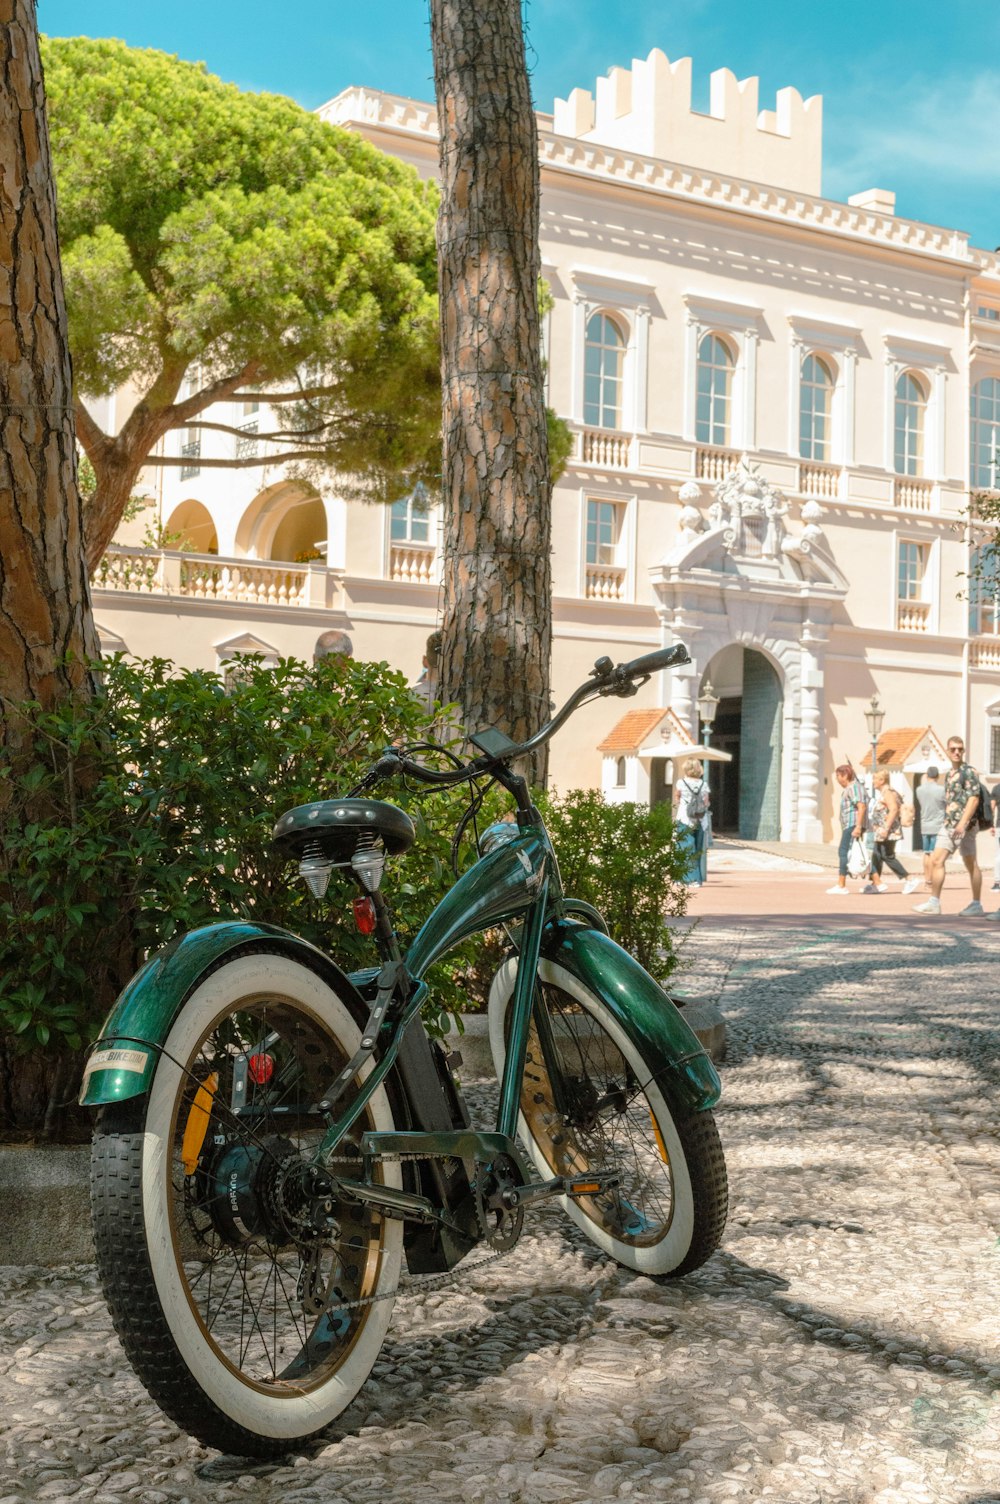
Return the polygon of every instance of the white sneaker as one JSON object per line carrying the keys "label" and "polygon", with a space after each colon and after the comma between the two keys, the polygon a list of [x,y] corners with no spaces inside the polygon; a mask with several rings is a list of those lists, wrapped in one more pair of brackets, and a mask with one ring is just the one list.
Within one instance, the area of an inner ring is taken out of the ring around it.
{"label": "white sneaker", "polygon": [[932,896],[919,905],[914,906],[914,912],[927,915],[940,915],[941,911],[940,900]]}
{"label": "white sneaker", "polygon": [[983,916],[988,920],[995,921],[1000,920],[1000,908],[997,910],[988,912]]}
{"label": "white sneaker", "polygon": [[849,890],[844,886],[837,885],[830,888],[826,891],[828,895],[834,895],[847,896]]}
{"label": "white sneaker", "polygon": [[908,895],[921,887],[921,880],[917,878],[910,878],[904,882],[901,890],[903,895]]}
{"label": "white sneaker", "polygon": [[958,917],[980,917],[984,916],[984,910],[981,901],[972,901],[964,908],[959,913]]}
{"label": "white sneaker", "polygon": [[875,891],[878,893],[886,893],[888,889],[887,885],[879,883],[875,884]]}

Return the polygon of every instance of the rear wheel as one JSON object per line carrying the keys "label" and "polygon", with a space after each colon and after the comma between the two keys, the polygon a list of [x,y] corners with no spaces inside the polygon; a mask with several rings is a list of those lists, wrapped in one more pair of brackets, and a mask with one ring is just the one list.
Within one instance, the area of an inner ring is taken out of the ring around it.
{"label": "rear wheel", "polygon": [[[389,1323],[401,1262],[402,1224],[336,1198],[335,1188],[309,1163],[326,1127],[318,1105],[360,1042],[360,1029],[343,1001],[316,973],[281,954],[255,953],[228,960],[200,981],[181,1007],[157,1063],[149,1094],[102,1110],[92,1152],[92,1202],[99,1271],[116,1329],[136,1373],[163,1410],[195,1437],[222,1450],[261,1456],[275,1455],[328,1425],[356,1395],[378,1356]],[[359,1161],[357,1141],[365,1131],[396,1127],[384,1089],[379,1089],[338,1156]],[[380,1175],[398,1186],[398,1166],[384,1165]],[[352,1167],[340,1164],[333,1173],[349,1178]]]}
{"label": "rear wheel", "polygon": [[[652,1069],[600,999],[563,967],[541,961],[520,1100],[519,1133],[542,1177],[614,1171],[621,1177],[619,1187],[596,1196],[564,1199],[565,1210],[588,1237],[618,1262],[641,1273],[679,1276],[701,1266],[719,1244],[725,1224],[728,1197],[725,1161],[711,1112],[673,1113],[654,1078]],[[506,962],[493,982],[489,1004],[491,1047],[499,1077],[506,1055],[516,960]]]}

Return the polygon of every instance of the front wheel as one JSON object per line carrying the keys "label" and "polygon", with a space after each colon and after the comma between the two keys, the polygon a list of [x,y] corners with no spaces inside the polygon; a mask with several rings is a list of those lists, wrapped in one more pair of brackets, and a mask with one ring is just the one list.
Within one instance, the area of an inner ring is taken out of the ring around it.
{"label": "front wheel", "polygon": [[[619,1263],[644,1274],[679,1276],[699,1267],[719,1245],[726,1220],[728,1195],[725,1162],[714,1119],[709,1110],[683,1115],[672,1112],[641,1053],[599,998],[564,968],[543,960],[540,964],[520,1098],[519,1132],[542,1178],[613,1171],[621,1177],[617,1188],[592,1197],[564,1198],[564,1209],[589,1238]],[[512,957],[501,968],[492,984],[489,1006],[491,1048],[499,1078],[503,1072],[517,963]]]}
{"label": "front wheel", "polygon": [[[336,1186],[311,1161],[327,1126],[320,1104],[360,1041],[360,1028],[342,999],[313,970],[281,954],[257,951],[226,960],[197,983],[177,1013],[155,1068],[148,1095],[102,1109],[92,1150],[92,1206],[99,1273],[117,1332],[139,1378],[163,1410],[196,1438],[221,1450],[265,1457],[278,1454],[328,1425],[352,1401],[376,1361],[388,1326],[401,1263],[402,1224],[336,1198]],[[339,1155],[360,1166],[358,1139],[365,1130],[393,1130],[396,1126],[384,1088],[378,1089]],[[387,1163],[381,1175],[398,1186],[398,1167]],[[352,1176],[351,1163],[332,1167],[343,1179]]]}

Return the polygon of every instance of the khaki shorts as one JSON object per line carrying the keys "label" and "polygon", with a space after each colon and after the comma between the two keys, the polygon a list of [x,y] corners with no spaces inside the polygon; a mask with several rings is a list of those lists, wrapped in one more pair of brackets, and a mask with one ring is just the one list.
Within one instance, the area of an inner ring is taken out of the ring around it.
{"label": "khaki shorts", "polygon": [[961,838],[960,842],[956,840],[955,832],[943,828],[937,835],[935,843],[935,850],[943,850],[948,854],[952,854],[958,851],[961,856],[975,858],[977,849],[976,844],[976,836],[977,832],[973,829],[968,829]]}

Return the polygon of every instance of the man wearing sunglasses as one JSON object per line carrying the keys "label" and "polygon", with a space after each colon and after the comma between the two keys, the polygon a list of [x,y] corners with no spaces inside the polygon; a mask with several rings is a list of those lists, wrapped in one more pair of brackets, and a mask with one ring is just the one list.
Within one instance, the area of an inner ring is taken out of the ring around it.
{"label": "man wearing sunglasses", "polygon": [[944,821],[936,839],[930,875],[931,895],[921,904],[914,906],[915,912],[925,915],[941,915],[940,895],[944,882],[946,864],[949,856],[957,851],[961,855],[970,877],[972,900],[960,913],[959,917],[983,916],[984,911],[980,901],[982,878],[976,855],[977,822],[975,817],[979,798],[979,775],[964,759],[964,744],[961,738],[954,736],[948,739],[947,752],[951,766],[945,778],[944,791],[945,796]]}

